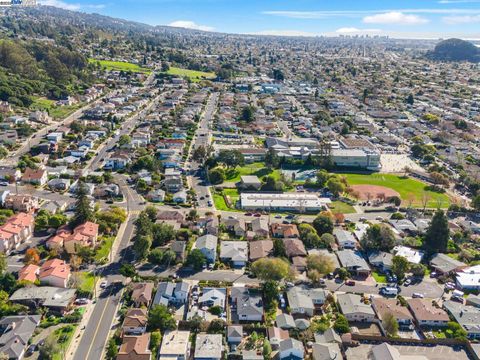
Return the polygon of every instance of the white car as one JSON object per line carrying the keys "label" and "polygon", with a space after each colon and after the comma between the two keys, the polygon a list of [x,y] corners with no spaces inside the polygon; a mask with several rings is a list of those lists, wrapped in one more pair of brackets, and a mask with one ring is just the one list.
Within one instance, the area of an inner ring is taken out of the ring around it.
{"label": "white car", "polygon": [[102,281],[100,284],[100,288],[105,289],[107,287],[108,283],[107,281]]}

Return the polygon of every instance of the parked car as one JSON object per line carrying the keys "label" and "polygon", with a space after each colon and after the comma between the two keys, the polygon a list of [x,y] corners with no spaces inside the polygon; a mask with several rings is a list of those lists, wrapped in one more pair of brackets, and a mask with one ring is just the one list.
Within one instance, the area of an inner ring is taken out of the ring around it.
{"label": "parked car", "polygon": [[451,282],[447,282],[446,284],[445,282],[445,289],[448,290],[454,290],[456,288],[455,283]]}
{"label": "parked car", "polygon": [[412,294],[412,298],[424,298],[424,295],[420,293],[415,292],[415,293]]}
{"label": "parked car", "polygon": [[353,280],[347,280],[346,282],[345,280],[345,285],[349,286],[353,286],[355,285],[355,281]]}
{"label": "parked car", "polygon": [[102,281],[100,284],[100,288],[105,289],[107,287],[108,283],[107,281]]}
{"label": "parked car", "polygon": [[407,286],[411,285],[412,281],[410,278],[408,279],[406,279],[403,285],[406,286]]}

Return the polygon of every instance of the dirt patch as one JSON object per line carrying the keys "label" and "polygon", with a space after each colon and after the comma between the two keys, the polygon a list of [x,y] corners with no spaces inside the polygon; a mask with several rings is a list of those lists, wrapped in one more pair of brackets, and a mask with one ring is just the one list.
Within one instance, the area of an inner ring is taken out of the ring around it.
{"label": "dirt patch", "polygon": [[354,191],[358,192],[360,200],[373,200],[382,197],[386,199],[396,196],[400,198],[400,194],[393,189],[381,186],[375,185],[361,184],[363,185],[354,185],[350,186],[354,189]]}

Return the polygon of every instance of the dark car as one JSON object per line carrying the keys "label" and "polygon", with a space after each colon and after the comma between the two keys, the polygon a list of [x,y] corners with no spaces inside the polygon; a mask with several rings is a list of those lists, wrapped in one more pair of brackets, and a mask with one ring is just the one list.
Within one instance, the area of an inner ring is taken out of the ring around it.
{"label": "dark car", "polygon": [[38,346],[35,344],[30,345],[27,349],[25,354],[27,355],[25,356],[29,356],[33,355],[33,353],[37,350]]}

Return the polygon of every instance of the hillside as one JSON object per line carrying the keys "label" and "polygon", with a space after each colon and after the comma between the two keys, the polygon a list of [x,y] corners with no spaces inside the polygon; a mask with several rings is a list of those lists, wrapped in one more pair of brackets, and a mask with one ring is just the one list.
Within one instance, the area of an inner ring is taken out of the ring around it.
{"label": "hillside", "polygon": [[480,49],[470,42],[459,39],[452,38],[442,41],[436,45],[435,49],[427,55],[428,57],[434,60],[441,61],[459,61],[480,62]]}

